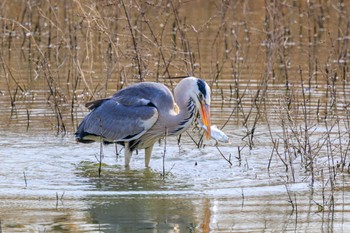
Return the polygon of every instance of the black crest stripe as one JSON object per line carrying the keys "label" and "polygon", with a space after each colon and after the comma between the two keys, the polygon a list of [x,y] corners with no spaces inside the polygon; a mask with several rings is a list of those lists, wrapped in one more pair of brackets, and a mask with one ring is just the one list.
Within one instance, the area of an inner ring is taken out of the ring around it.
{"label": "black crest stripe", "polygon": [[199,90],[203,95],[205,98],[207,95],[206,90],[206,86],[203,80],[199,79],[198,79],[197,83]]}

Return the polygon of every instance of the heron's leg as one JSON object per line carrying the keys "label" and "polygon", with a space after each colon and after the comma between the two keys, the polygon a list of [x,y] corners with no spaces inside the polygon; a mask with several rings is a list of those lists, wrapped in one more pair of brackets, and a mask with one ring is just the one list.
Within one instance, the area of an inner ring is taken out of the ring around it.
{"label": "heron's leg", "polygon": [[150,161],[153,148],[154,143],[153,145],[152,143],[152,145],[146,148],[145,149],[145,167],[149,167],[149,165]]}
{"label": "heron's leg", "polygon": [[125,154],[125,166],[128,167],[131,159],[132,153],[132,152],[129,147],[129,143],[127,142],[126,141],[124,146]]}

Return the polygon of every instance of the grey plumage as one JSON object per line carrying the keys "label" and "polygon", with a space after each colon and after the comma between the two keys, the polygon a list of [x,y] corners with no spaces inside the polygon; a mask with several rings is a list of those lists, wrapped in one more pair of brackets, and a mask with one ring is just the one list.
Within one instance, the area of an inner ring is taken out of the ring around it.
{"label": "grey plumage", "polygon": [[210,129],[209,109],[210,101],[210,88],[203,80],[193,77],[189,77],[180,81],[174,91],[174,97],[168,88],[163,84],[151,82],[146,82],[132,85],[117,92],[109,98],[95,101],[85,104],[91,111],[83,120],[80,124],[75,135],[78,142],[87,143],[102,140],[105,142],[112,142],[121,144],[125,146],[125,166],[129,165],[131,155],[133,150],[137,148],[145,148],[145,165],[148,167],[153,146],[158,139],[166,134],[170,136],[179,134],[186,130],[190,125],[194,116],[195,107],[199,108],[203,123]]}

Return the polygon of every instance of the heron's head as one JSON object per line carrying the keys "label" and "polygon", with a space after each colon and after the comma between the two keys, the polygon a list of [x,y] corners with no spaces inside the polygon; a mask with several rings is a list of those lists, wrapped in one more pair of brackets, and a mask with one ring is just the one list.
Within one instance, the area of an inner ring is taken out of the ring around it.
{"label": "heron's head", "polygon": [[190,82],[187,88],[190,90],[190,96],[199,110],[200,115],[202,122],[206,127],[206,138],[209,139],[210,137],[211,132],[210,131],[211,127],[210,122],[210,105],[211,93],[209,85],[204,81],[198,78],[192,77],[188,77],[189,82]]}

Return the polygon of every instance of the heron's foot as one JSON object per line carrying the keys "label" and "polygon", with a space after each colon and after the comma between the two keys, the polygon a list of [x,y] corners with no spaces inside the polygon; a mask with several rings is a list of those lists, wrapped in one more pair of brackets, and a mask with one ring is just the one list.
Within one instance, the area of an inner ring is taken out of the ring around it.
{"label": "heron's foot", "polygon": [[130,171],[130,165],[126,165],[125,163],[124,168],[124,169],[126,172]]}

